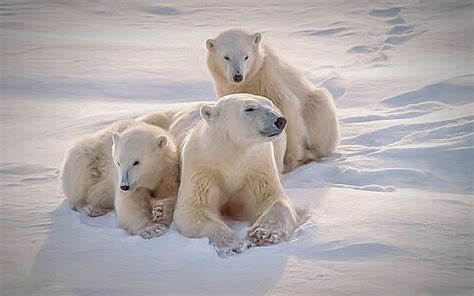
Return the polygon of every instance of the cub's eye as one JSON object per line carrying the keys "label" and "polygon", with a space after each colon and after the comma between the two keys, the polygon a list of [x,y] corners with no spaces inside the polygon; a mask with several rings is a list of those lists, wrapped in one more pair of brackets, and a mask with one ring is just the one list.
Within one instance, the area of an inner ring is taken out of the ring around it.
{"label": "cub's eye", "polygon": [[248,60],[249,57],[247,56],[245,56],[244,60]]}
{"label": "cub's eye", "polygon": [[225,61],[226,60],[230,60],[231,59],[227,56],[224,56]]}
{"label": "cub's eye", "polygon": [[141,163],[139,161],[135,161],[133,164],[133,166],[139,165]]}
{"label": "cub's eye", "polygon": [[251,107],[246,108],[244,111],[247,112],[251,112],[255,111],[255,108]]}
{"label": "cub's eye", "polygon": [[120,163],[118,162],[117,163],[117,164],[120,168]]}

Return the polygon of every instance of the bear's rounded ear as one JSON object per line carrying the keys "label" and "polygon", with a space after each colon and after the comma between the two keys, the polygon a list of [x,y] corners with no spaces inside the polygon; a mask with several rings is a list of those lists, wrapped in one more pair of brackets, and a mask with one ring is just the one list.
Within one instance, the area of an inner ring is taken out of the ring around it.
{"label": "bear's rounded ear", "polygon": [[262,38],[261,34],[257,32],[258,33],[254,33],[252,37],[252,41],[255,46],[258,46],[260,43]]}
{"label": "bear's rounded ear", "polygon": [[215,40],[211,39],[208,39],[206,42],[206,46],[209,51],[214,51],[215,47],[216,43],[215,45]]}
{"label": "bear's rounded ear", "polygon": [[217,117],[218,113],[216,109],[213,106],[209,105],[202,105],[200,109],[200,114],[203,119],[208,123],[214,121]]}
{"label": "bear's rounded ear", "polygon": [[113,134],[112,141],[113,139],[113,144],[115,145],[119,142],[120,138],[120,134],[116,132]]}
{"label": "bear's rounded ear", "polygon": [[168,140],[166,136],[162,135],[157,137],[156,138],[156,147],[160,149],[164,149],[162,148],[166,147]]}

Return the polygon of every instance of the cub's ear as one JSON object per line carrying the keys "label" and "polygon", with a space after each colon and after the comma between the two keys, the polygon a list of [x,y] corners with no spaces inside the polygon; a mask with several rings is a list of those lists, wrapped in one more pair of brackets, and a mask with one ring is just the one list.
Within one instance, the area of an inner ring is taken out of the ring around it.
{"label": "cub's ear", "polygon": [[215,44],[215,40],[211,39],[208,39],[206,42],[206,46],[209,51],[214,51],[216,43]]}
{"label": "cub's ear", "polygon": [[113,139],[113,144],[116,145],[117,145],[118,141],[119,143],[120,138],[120,134],[116,132],[113,134],[112,141]]}
{"label": "cub's ear", "polygon": [[211,105],[202,105],[200,109],[200,114],[203,119],[207,122],[209,123],[214,121],[216,120],[218,116],[218,112],[216,108]]}
{"label": "cub's ear", "polygon": [[255,46],[258,46],[260,43],[262,38],[261,34],[257,32],[258,33],[254,33],[252,37],[252,41]]}
{"label": "cub's ear", "polygon": [[162,135],[161,136],[157,136],[155,141],[156,145],[157,148],[162,149],[166,147],[168,140],[166,136]]}

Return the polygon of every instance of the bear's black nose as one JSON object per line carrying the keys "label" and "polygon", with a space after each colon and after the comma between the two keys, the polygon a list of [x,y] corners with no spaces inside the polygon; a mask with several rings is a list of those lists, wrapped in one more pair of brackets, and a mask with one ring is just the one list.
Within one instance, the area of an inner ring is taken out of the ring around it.
{"label": "bear's black nose", "polygon": [[243,76],[239,74],[237,74],[233,76],[234,83],[235,82],[241,82],[243,80]]}
{"label": "bear's black nose", "polygon": [[278,117],[278,118],[275,123],[276,127],[280,129],[281,131],[284,128],[287,122],[286,118],[284,117]]}
{"label": "bear's black nose", "polygon": [[130,189],[129,185],[121,185],[120,188],[121,190],[126,191]]}

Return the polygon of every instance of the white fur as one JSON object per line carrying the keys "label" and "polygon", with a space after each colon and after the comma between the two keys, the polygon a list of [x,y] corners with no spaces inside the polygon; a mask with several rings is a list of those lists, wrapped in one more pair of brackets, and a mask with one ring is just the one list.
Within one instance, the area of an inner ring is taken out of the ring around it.
{"label": "white fur", "polygon": [[[179,181],[179,157],[177,149],[171,136],[161,128],[142,123],[130,127],[121,133],[114,135],[113,158],[118,177],[115,181],[116,194],[115,199],[115,208],[119,225],[133,235],[138,234],[145,238],[149,238],[163,234],[167,229],[171,222]],[[161,207],[161,214],[154,218],[153,212],[154,206]],[[118,188],[125,183],[131,187],[125,191]]]}
{"label": "white fur", "polygon": [[[153,112],[137,118],[137,120],[159,126],[169,131],[175,140],[176,146],[181,147],[185,138],[189,133],[202,119],[199,113],[200,108],[205,104],[211,104],[215,102],[207,101],[209,102],[202,102],[181,108],[177,109]],[[275,159],[280,174],[284,169],[284,165],[283,163],[286,146],[287,136],[285,130],[280,138],[276,139],[273,143]]]}
{"label": "white fur", "polygon": [[[61,180],[64,193],[75,209],[94,217],[102,215],[118,206],[117,215],[120,226],[126,229],[130,234],[139,234],[147,238],[163,234],[171,222],[179,181],[179,155],[173,139],[167,132],[160,128],[143,123],[138,120],[124,120],[116,123],[104,129],[93,135],[87,135],[75,141],[67,153],[61,171]],[[133,175],[134,189],[124,194],[119,189],[120,174],[114,165],[117,161],[126,163],[129,157],[135,157],[141,159],[141,169]],[[162,150],[155,149],[157,142],[152,143],[145,140],[156,140],[161,137],[166,137],[166,143]],[[113,139],[122,139],[115,133],[123,133],[128,136],[119,141],[122,146],[113,148]],[[113,152],[122,151],[121,155],[116,154],[114,159]],[[148,227],[152,227],[141,233],[139,232]],[[126,151],[126,147],[130,150],[134,150],[131,152]]]}
{"label": "white fur", "polygon": [[[248,234],[248,239],[260,246],[289,239],[297,224],[297,217],[295,211],[280,182],[279,175],[273,155],[273,147],[271,142],[277,138],[261,136],[260,130],[269,123],[267,114],[278,113],[269,100],[262,97],[246,94],[236,94],[222,98],[212,105],[205,105],[200,108],[201,115],[204,119],[195,124],[184,140],[181,157],[182,165],[182,179],[178,195],[178,200],[174,216],[174,220],[179,231],[189,237],[207,237],[220,248],[230,248],[232,252],[241,252],[242,248],[229,227],[224,222],[222,216],[224,212],[234,218],[249,220],[253,225]],[[258,108],[262,108],[263,112],[248,115],[245,110],[249,104]]]}
{"label": "white fur", "polygon": [[[234,93],[249,93],[267,97],[279,108],[288,119],[287,134],[288,139],[285,157],[285,170],[290,170],[303,163],[327,156],[334,152],[339,142],[339,126],[334,103],[331,95],[327,90],[315,88],[303,74],[285,61],[267,45],[262,44],[260,33],[250,34],[240,30],[230,30],[222,33],[214,40],[210,38],[206,43],[208,50],[207,65],[213,77],[218,95],[222,96]],[[244,77],[242,82],[238,83],[233,81],[232,76],[238,72]]]}
{"label": "white fur", "polygon": [[112,159],[112,135],[116,132],[120,132],[137,123],[133,120],[126,120],[118,122],[107,128],[100,131],[93,135],[84,136],[75,141],[67,152],[61,170],[61,177],[63,193],[77,211],[87,206],[87,213],[96,217],[95,213],[104,213],[113,209],[114,205],[114,196],[115,192],[114,187],[115,171]]}

